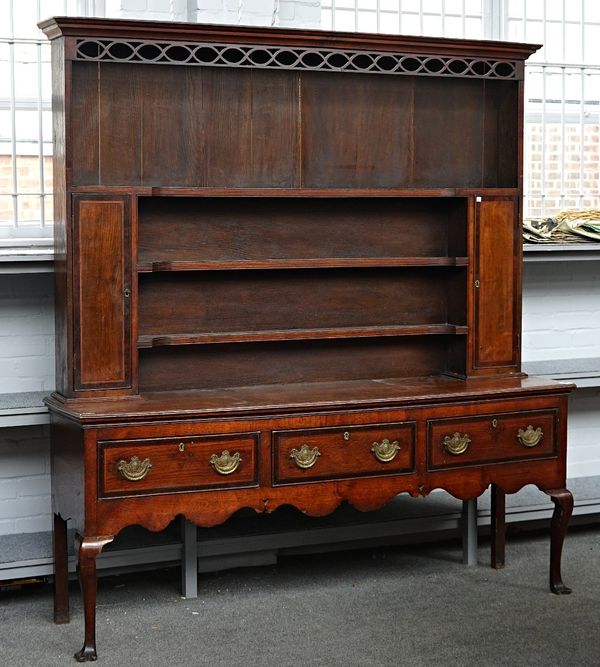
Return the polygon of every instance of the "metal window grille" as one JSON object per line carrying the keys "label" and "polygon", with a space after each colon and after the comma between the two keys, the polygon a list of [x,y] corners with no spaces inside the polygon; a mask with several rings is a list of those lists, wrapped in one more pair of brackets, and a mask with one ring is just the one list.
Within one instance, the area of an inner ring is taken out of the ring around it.
{"label": "metal window grille", "polygon": [[568,209],[600,208],[600,48],[600,3],[596,0],[541,0],[513,0],[507,4],[505,19],[506,38],[544,44],[543,48],[531,58],[526,70],[525,181],[525,217],[546,217]]}
{"label": "metal window grille", "polygon": [[[322,27],[326,29],[473,38],[491,38],[544,43],[544,48],[533,57],[527,67],[525,147],[525,215],[529,217],[545,216],[567,208],[600,208],[600,48],[600,0],[322,0]],[[0,0],[0,245],[9,245],[17,238],[48,238],[51,234],[52,209],[51,186],[52,179],[49,46],[36,27],[37,21],[51,15],[104,15],[107,0]]]}
{"label": "metal window grille", "polygon": [[89,15],[103,12],[103,3],[92,0],[1,0],[0,5],[0,245],[11,245],[21,239],[46,239],[52,235],[52,172],[51,81],[49,44],[36,25],[39,20],[54,15]]}
{"label": "metal window grille", "polygon": [[530,59],[526,68],[525,151],[525,217],[543,217],[571,208],[600,208],[600,37],[600,0],[322,0],[322,27],[327,29],[392,33],[425,34],[433,36],[501,39],[542,43],[544,47]]}
{"label": "metal window grille", "polygon": [[483,0],[323,0],[321,12],[321,28],[344,31],[376,32],[394,34],[410,34],[466,38],[482,38],[484,29]]}

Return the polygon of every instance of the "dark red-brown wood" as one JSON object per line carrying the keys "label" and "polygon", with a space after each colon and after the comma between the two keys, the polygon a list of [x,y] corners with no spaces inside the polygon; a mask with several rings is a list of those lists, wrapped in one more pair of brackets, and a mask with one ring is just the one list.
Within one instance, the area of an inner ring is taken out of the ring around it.
{"label": "dark red-brown wood", "polygon": [[[477,213],[475,234],[476,260],[474,275],[474,325],[476,329],[474,337],[474,371],[479,372],[494,372],[501,368],[509,369],[517,366],[520,333],[517,327],[520,323],[518,293],[520,270],[518,246],[521,242],[516,200],[505,198],[490,198],[476,203]],[[499,256],[505,259],[501,262],[497,261]]]}
{"label": "dark red-brown wood", "polygon": [[67,521],[58,514],[53,514],[53,532],[54,590],[54,623],[59,624],[68,623],[70,619],[69,608],[68,583],[68,552],[67,529]]}
{"label": "dark red-brown wood", "polygon": [[566,489],[544,489],[547,494],[551,497],[555,507],[552,518],[551,535],[550,580],[550,587],[552,592],[558,594],[570,594],[572,590],[563,584],[561,573],[561,559],[563,543],[570,518],[571,518],[574,503],[572,493]]}
{"label": "dark red-brown wood", "polygon": [[79,341],[75,349],[75,389],[126,388],[131,384],[130,371],[131,363],[128,350],[130,337],[130,305],[131,280],[129,274],[130,262],[129,202],[127,198],[117,196],[113,197],[103,195],[99,197],[76,196],[74,203],[74,251],[77,261],[74,269],[73,284],[75,303],[74,314],[75,340]]}
{"label": "dark red-brown wood", "polygon": [[[550,494],[556,506],[552,523],[550,585],[554,593],[568,592],[560,577],[561,550],[573,500],[565,489],[568,385],[523,376],[520,370],[521,255],[519,225],[522,169],[523,61],[536,47],[516,44],[241,27],[61,18],[41,24],[52,41],[55,205],[57,392],[46,401],[51,413],[56,623],[69,620],[65,517],[79,534],[76,551],[84,604],[84,644],[76,660],[95,660],[96,557],[121,529],[133,524],[159,531],[180,515],[203,527],[219,524],[243,507],[266,513],[290,504],[311,516],[324,516],[346,501],[364,512],[380,508],[401,492],[421,497],[440,487],[460,499],[474,499],[492,485],[492,564],[504,563],[504,496],[532,483]],[[146,57],[148,52],[189,53],[182,45],[236,45],[251,61],[208,63]],[[445,441],[456,433],[470,440],[464,453],[450,454]],[[265,46],[276,50],[280,59],[264,67]],[[403,73],[390,73],[390,62],[409,66]],[[364,68],[372,57],[389,69]],[[519,430],[537,441],[522,444]]]}
{"label": "dark red-brown wood", "polygon": [[505,565],[505,549],[506,527],[506,508],[505,493],[495,484],[491,484],[491,567],[495,569],[502,569]]}

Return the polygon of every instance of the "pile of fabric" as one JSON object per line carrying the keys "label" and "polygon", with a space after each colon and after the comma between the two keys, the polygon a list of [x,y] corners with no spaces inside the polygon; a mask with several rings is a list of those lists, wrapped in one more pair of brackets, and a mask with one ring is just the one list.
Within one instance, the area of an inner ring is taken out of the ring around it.
{"label": "pile of fabric", "polygon": [[526,219],[523,224],[523,235],[525,243],[580,243],[591,242],[600,243],[600,210],[568,211],[563,212],[551,218],[541,219]]}

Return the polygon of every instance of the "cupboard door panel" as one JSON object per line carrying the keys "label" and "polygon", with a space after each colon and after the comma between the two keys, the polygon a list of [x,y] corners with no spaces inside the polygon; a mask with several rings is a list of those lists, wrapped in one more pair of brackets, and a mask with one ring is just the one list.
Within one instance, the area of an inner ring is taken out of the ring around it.
{"label": "cupboard door panel", "polygon": [[[474,368],[504,368],[518,364],[518,332],[520,327],[519,306],[521,259],[517,200],[508,198],[489,198],[477,203],[475,242],[475,271],[474,308],[475,330],[473,356]],[[512,258],[511,262],[500,258]]]}
{"label": "cupboard door panel", "polygon": [[130,320],[129,305],[130,281],[129,272],[130,240],[128,226],[130,204],[127,196],[108,196],[104,198],[74,197],[74,238],[76,263],[74,267],[74,314],[76,338],[75,343],[75,389],[93,389],[122,388],[131,386],[130,355]]}

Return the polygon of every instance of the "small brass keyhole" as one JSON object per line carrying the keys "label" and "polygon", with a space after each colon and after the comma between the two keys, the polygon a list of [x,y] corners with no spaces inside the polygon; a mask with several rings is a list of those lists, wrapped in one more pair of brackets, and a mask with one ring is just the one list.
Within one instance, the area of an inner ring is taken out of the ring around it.
{"label": "small brass keyhole", "polygon": [[347,441],[350,439],[350,433],[347,431],[346,430],[343,434],[343,438],[346,442]]}
{"label": "small brass keyhole", "polygon": [[497,428],[498,424],[498,420],[495,418],[494,418],[491,423],[491,424],[493,428]]}
{"label": "small brass keyhole", "polygon": [[185,444],[184,442],[180,442],[178,446],[178,448],[180,452],[184,452],[185,450]]}

